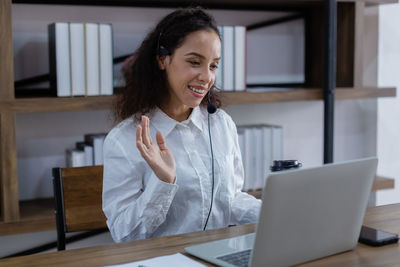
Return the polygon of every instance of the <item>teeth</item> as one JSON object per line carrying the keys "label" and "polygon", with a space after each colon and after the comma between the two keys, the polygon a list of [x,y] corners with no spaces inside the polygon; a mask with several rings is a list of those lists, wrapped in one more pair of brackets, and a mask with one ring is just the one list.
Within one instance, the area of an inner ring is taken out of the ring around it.
{"label": "teeth", "polygon": [[197,93],[202,94],[206,91],[205,90],[197,89],[193,87],[189,86],[188,86],[190,90],[191,90]]}

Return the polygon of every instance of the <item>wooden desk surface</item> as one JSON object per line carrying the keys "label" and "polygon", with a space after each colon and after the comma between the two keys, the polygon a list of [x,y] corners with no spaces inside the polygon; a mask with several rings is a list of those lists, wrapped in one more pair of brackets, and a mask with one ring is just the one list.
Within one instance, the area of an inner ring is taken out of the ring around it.
{"label": "wooden desk surface", "polygon": [[[101,266],[131,262],[152,257],[171,254],[179,252],[184,254],[184,248],[188,246],[213,240],[221,239],[254,232],[254,225],[243,225],[239,226],[219,229],[165,237],[142,240],[124,243],[70,250],[65,251],[11,258],[0,260],[0,266],[75,266]],[[355,250],[328,257],[301,265],[304,266],[400,266],[400,249],[399,244],[394,244],[376,248],[358,244]],[[365,225],[400,234],[400,204],[381,206],[368,209],[364,222]]]}

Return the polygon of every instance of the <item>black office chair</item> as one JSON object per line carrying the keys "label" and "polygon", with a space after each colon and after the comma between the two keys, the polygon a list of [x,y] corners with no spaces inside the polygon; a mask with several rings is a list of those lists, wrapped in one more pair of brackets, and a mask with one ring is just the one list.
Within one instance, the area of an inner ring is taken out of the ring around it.
{"label": "black office chair", "polygon": [[57,233],[57,250],[65,250],[66,244],[66,233],[75,232],[90,231],[81,235],[81,238],[90,236],[107,231],[106,218],[102,210],[102,194],[103,166],[90,166],[86,167],[64,168],[53,168],[53,181],[55,202],[55,206]]}

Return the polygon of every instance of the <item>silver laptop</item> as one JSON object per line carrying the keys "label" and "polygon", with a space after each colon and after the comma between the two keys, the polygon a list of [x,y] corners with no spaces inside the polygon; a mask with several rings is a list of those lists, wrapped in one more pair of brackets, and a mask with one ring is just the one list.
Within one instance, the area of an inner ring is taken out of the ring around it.
{"label": "silver laptop", "polygon": [[249,266],[253,267],[266,266],[287,266],[301,263],[352,249],[356,246],[376,171],[378,160],[374,158],[368,158],[341,163],[327,164],[319,167],[272,173],[267,178],[262,197],[263,202],[255,234],[250,234],[206,243],[185,248],[188,253],[220,266]]}

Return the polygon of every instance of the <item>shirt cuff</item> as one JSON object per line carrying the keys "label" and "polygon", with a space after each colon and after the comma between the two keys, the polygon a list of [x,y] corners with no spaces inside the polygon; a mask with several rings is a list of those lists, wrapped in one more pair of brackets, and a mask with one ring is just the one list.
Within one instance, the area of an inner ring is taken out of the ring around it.
{"label": "shirt cuff", "polygon": [[145,202],[149,202],[154,204],[155,205],[159,205],[165,203],[170,203],[174,197],[179,187],[176,183],[176,178],[174,184],[167,183],[161,180],[160,180],[153,172],[149,178],[149,181],[145,189],[144,188],[143,196],[147,201]]}

